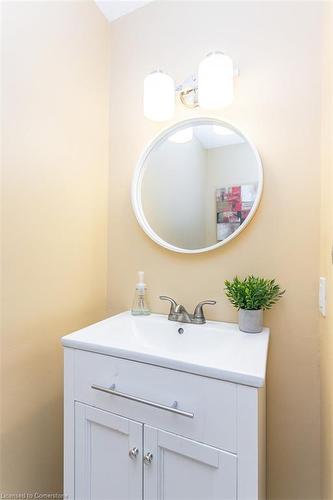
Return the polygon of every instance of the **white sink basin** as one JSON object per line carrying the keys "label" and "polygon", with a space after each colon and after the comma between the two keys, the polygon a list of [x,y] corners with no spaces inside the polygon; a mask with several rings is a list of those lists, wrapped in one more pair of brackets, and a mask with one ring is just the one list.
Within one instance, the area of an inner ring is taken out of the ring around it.
{"label": "white sink basin", "polygon": [[[248,334],[240,332],[237,325],[229,323],[207,321],[205,325],[198,325],[186,324],[168,321],[167,316],[155,314],[148,316],[132,316],[128,311],[89,326],[62,338],[63,346],[105,354],[188,372],[256,387],[264,386],[265,380],[269,333],[268,328],[259,334]],[[181,328],[185,331],[181,334],[177,331]]]}

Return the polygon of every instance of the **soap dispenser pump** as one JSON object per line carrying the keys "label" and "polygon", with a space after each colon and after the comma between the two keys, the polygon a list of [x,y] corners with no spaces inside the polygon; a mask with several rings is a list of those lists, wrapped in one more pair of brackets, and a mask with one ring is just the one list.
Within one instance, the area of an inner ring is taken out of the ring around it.
{"label": "soap dispenser pump", "polygon": [[135,289],[135,294],[131,311],[132,315],[138,316],[139,315],[149,315],[151,311],[150,311],[147,294],[147,288],[144,282],[144,272],[139,270],[138,275],[138,282]]}

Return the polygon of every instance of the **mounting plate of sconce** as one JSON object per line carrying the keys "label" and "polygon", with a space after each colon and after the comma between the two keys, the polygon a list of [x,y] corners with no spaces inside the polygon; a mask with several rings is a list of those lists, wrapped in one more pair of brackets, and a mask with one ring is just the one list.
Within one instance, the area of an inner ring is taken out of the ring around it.
{"label": "mounting plate of sconce", "polygon": [[176,86],[176,93],[178,93],[180,100],[184,106],[191,109],[195,108],[199,106],[198,99],[198,82],[197,75],[192,75],[184,81],[183,84]]}
{"label": "mounting plate of sconce", "polygon": [[199,106],[206,110],[216,110],[224,108],[230,105],[233,100],[233,94],[234,78],[239,76],[239,69],[235,68],[232,59],[222,52],[210,52],[200,63],[197,74],[193,74],[186,78],[183,83],[176,86],[171,76],[160,70],[154,71],[146,76],[144,82],[144,113],[145,117],[153,121],[166,121],[171,119],[174,113],[175,107],[175,95],[178,95],[181,102],[187,108],[193,109]]}

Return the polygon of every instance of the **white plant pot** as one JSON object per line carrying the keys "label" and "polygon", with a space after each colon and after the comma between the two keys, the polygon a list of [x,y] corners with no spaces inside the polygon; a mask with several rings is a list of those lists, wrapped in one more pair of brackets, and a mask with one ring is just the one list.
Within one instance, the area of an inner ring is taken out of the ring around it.
{"label": "white plant pot", "polygon": [[249,310],[239,309],[239,329],[244,332],[251,333],[258,333],[262,332],[263,328],[263,310]]}

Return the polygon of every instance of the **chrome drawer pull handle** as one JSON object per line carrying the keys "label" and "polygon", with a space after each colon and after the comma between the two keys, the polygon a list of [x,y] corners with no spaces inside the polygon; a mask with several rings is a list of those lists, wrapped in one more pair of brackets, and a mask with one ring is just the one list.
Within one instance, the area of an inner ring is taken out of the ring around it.
{"label": "chrome drawer pull handle", "polygon": [[146,465],[150,465],[152,462],[153,458],[153,454],[150,452],[149,452],[145,454],[144,458],[144,462]]}
{"label": "chrome drawer pull handle", "polygon": [[133,448],[129,450],[129,456],[131,459],[135,459],[138,455],[139,451],[137,447],[133,447]]}
{"label": "chrome drawer pull handle", "polygon": [[94,384],[91,387],[92,389],[103,392],[137,402],[156,408],[161,409],[190,418],[194,418],[194,413],[185,411],[178,408],[178,403],[174,402],[172,406],[168,406],[158,403],[147,400],[125,393],[120,392],[115,390],[115,386],[114,384],[109,388]]}

